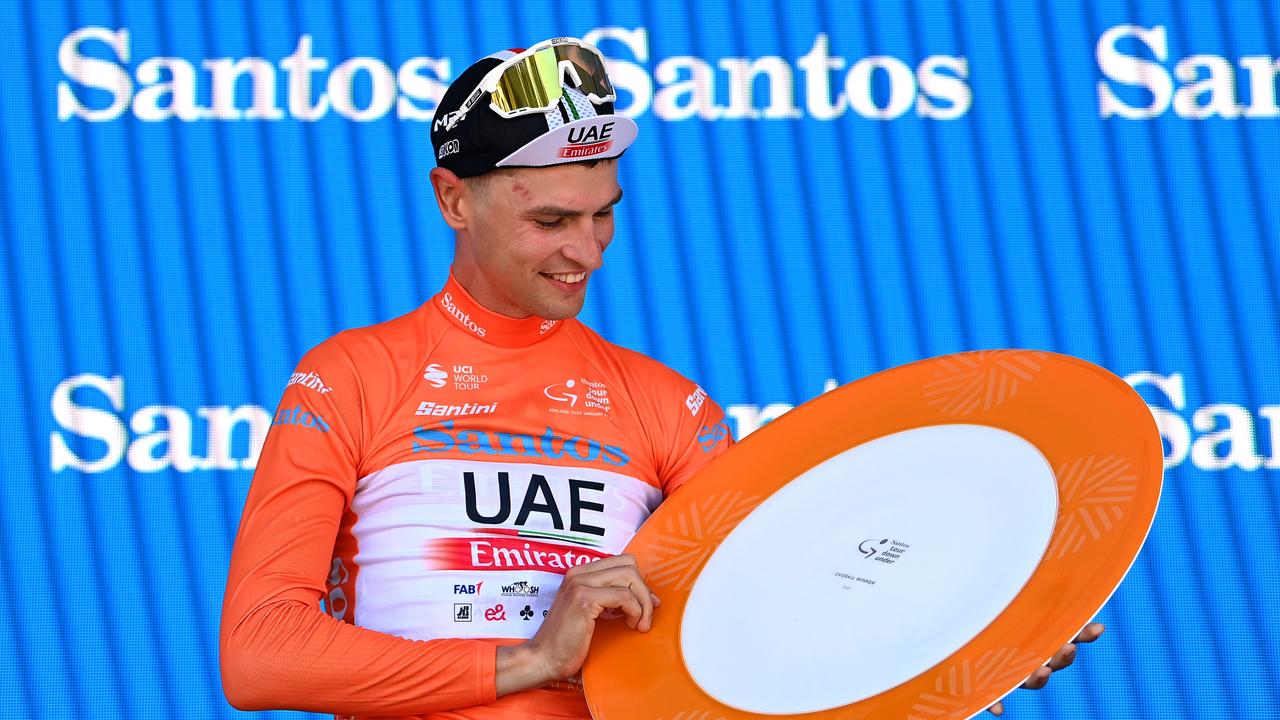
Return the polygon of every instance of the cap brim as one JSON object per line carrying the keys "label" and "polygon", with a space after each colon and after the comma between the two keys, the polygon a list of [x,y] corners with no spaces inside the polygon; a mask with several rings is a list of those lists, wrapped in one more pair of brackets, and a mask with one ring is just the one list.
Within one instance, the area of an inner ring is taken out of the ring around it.
{"label": "cap brim", "polygon": [[497,163],[497,167],[541,167],[597,159],[616,158],[631,145],[638,133],[638,126],[631,119],[621,115],[609,114],[580,119],[560,126],[535,138]]}

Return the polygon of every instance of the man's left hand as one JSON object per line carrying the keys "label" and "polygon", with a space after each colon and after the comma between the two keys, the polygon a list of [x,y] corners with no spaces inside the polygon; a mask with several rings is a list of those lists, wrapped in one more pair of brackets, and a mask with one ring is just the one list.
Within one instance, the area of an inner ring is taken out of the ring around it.
{"label": "man's left hand", "polygon": [[[1080,643],[1090,643],[1099,638],[1105,629],[1103,623],[1093,622],[1085,626],[1072,642],[1062,646],[1046,665],[1038,669],[1022,683],[1021,688],[1036,690],[1043,688],[1047,683],[1052,673],[1067,667],[1073,663],[1076,653],[1076,645]],[[998,701],[987,710],[995,716],[1001,716],[1004,710],[1002,701]]]}

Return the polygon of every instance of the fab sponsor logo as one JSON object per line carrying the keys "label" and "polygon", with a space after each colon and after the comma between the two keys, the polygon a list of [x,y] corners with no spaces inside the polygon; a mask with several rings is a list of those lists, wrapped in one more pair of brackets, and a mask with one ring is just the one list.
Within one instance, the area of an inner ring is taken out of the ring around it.
{"label": "fab sponsor logo", "polygon": [[619,466],[630,464],[630,457],[618,446],[604,444],[596,439],[579,436],[566,437],[548,426],[542,435],[498,432],[473,429],[455,429],[455,421],[445,420],[437,427],[421,426],[413,429],[412,452],[435,453],[455,452],[468,455],[532,457]]}
{"label": "fab sponsor logo", "polygon": [[478,581],[480,582],[473,583],[453,584],[453,595],[476,595],[480,593],[484,581]]}

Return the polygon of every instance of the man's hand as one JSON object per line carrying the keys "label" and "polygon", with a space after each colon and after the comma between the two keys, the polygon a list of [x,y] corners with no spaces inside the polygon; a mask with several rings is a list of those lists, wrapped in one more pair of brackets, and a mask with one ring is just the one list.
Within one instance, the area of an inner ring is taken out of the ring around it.
{"label": "man's hand", "polygon": [[[1048,662],[1045,666],[1039,668],[1019,686],[1026,689],[1037,690],[1043,688],[1047,683],[1052,673],[1067,667],[1073,663],[1076,653],[1076,644],[1093,642],[1102,634],[1105,628],[1102,623],[1092,622],[1085,626],[1072,642],[1064,645],[1060,649]],[[995,716],[1001,716],[1004,711],[1002,701],[998,701],[987,710]]]}
{"label": "man's hand", "polygon": [[533,638],[522,645],[498,648],[497,695],[543,686],[548,682],[567,679],[576,674],[583,665],[597,620],[624,616],[629,627],[646,633],[651,627],[653,611],[661,602],[647,587],[640,575],[634,555],[624,554],[576,566],[568,571],[540,628]]}

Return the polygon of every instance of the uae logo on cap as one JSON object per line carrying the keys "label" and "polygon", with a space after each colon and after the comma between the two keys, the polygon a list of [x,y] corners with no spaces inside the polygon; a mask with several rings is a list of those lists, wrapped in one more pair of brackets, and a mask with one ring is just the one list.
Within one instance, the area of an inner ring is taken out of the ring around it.
{"label": "uae logo on cap", "polygon": [[569,129],[568,138],[569,145],[560,149],[559,156],[565,158],[578,158],[587,157],[605,152],[612,146],[611,137],[615,122],[611,121],[600,124],[593,124]]}

